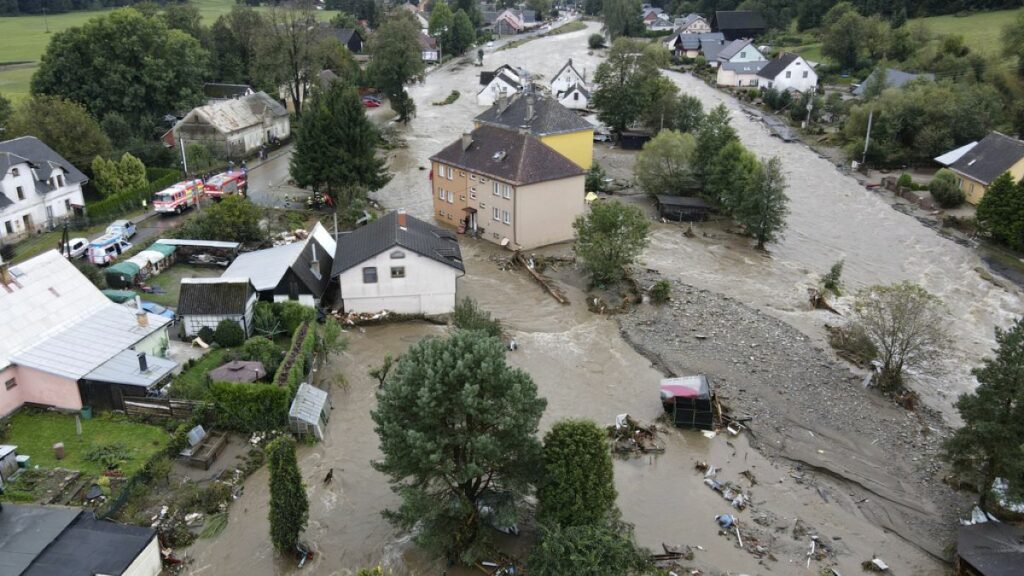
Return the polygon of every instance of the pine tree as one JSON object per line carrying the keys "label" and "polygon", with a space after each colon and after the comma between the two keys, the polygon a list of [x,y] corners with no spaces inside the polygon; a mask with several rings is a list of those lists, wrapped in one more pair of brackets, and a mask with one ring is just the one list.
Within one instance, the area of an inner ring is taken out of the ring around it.
{"label": "pine tree", "polygon": [[475,43],[475,30],[468,14],[464,11],[460,9],[454,15],[450,39],[451,49],[451,54],[463,54]]}
{"label": "pine tree", "polygon": [[983,508],[987,502],[990,489],[996,478],[1009,479],[1009,496],[1019,499],[1024,493],[1024,319],[1018,319],[1009,330],[996,329],[997,350],[995,358],[986,358],[980,367],[973,372],[979,383],[973,392],[961,396],[955,405],[964,423],[945,444],[945,455],[956,473],[975,481],[980,492],[980,503]]}
{"label": "pine tree", "polygon": [[733,212],[735,219],[745,227],[747,233],[757,240],[757,249],[763,249],[766,243],[777,239],[785,227],[785,220],[788,213],[788,198],[785,193],[786,183],[778,157],[773,157],[766,162],[760,164],[753,174],[749,186],[744,192]]}
{"label": "pine tree", "polygon": [[375,190],[384,185],[389,178],[384,169],[384,161],[376,157],[376,148],[379,138],[375,128],[366,117],[365,112],[355,88],[333,81],[326,91],[316,94],[311,101],[297,134],[295,149],[291,161],[291,174],[299,186],[310,186],[316,191],[323,191],[336,202],[345,191],[360,188]]}
{"label": "pine tree", "polygon": [[267,448],[270,476],[270,511],[269,515],[271,539],[276,549],[283,553],[294,551],[301,532],[305,529],[308,519],[308,500],[296,458],[294,440],[289,436],[282,436],[270,443]]}

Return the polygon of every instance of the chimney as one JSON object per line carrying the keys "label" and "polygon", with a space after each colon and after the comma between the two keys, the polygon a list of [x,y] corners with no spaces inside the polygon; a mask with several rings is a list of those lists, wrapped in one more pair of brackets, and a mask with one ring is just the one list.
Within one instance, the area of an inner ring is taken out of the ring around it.
{"label": "chimney", "polygon": [[148,318],[146,312],[141,309],[136,313],[137,322],[139,327],[143,327],[143,328],[148,326]]}
{"label": "chimney", "polygon": [[145,352],[138,352],[138,358],[139,368],[140,372],[144,373],[148,372],[148,365]]}
{"label": "chimney", "polygon": [[471,133],[465,132],[462,135],[462,148],[465,152],[471,145],[473,141]]}
{"label": "chimney", "polygon": [[532,121],[534,114],[534,98],[532,94],[528,94],[526,98],[526,104],[525,121],[529,123]]}
{"label": "chimney", "polygon": [[404,208],[398,210],[397,215],[397,220],[399,228],[405,230],[407,222],[406,221],[406,212]]}
{"label": "chimney", "polygon": [[498,114],[503,113],[508,106],[508,99],[507,92],[503,89],[499,91],[498,98]]}

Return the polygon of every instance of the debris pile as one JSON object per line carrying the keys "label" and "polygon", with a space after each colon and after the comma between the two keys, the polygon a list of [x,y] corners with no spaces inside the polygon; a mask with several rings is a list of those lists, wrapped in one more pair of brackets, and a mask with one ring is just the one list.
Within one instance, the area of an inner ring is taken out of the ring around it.
{"label": "debris pile", "polygon": [[616,424],[607,427],[608,435],[613,441],[613,451],[622,454],[635,454],[662,453],[665,449],[664,445],[657,440],[657,425],[644,426],[626,414],[621,414],[616,417]]}

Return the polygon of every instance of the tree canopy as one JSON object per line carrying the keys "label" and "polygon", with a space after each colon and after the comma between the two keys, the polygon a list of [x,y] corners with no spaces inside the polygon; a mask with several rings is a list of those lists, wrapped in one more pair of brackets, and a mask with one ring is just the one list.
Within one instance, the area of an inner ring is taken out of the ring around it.
{"label": "tree canopy", "polygon": [[574,250],[591,276],[593,283],[600,285],[613,284],[624,277],[625,267],[632,264],[649,242],[648,238],[649,222],[641,210],[636,206],[615,201],[594,203],[589,213],[578,217],[573,225],[576,236]]}
{"label": "tree canopy", "polygon": [[642,20],[641,4],[640,0],[603,0],[602,7],[606,31],[613,40],[623,36],[639,35],[643,33],[644,27]]}
{"label": "tree canopy", "polygon": [[649,562],[647,552],[636,547],[632,527],[622,522],[604,522],[606,523],[563,526],[555,524],[545,524],[540,527],[539,541],[531,552],[529,564],[531,576],[635,576],[649,573]]}
{"label": "tree canopy", "polygon": [[295,551],[299,536],[306,526],[308,519],[308,500],[295,455],[295,443],[291,436],[285,435],[274,440],[266,447],[270,473],[270,509],[269,516],[271,540],[278,551],[291,554]]}
{"label": "tree canopy", "polygon": [[135,125],[152,127],[157,119],[170,112],[189,109],[203,101],[202,84],[207,71],[209,54],[194,37],[179,30],[169,30],[161,18],[145,16],[132,8],[123,8],[91,19],[82,25],[55,33],[49,43],[31,83],[32,94],[57,96],[81,104],[96,117],[116,111]]}
{"label": "tree canopy", "polygon": [[995,240],[1004,243],[1017,250],[1024,250],[1024,187],[1019,183],[1015,183],[1012,176],[1008,172],[1001,175],[990,184],[977,207],[976,216],[980,229],[991,235]]}
{"label": "tree canopy", "polygon": [[107,160],[100,156],[96,156],[91,164],[93,184],[102,195],[107,196],[118,192],[141,189],[147,184],[146,167],[139,159],[126,152],[117,160]]}
{"label": "tree canopy", "polygon": [[614,484],[614,474],[609,445],[605,431],[593,422],[586,420],[564,420],[556,423],[545,436],[543,453],[544,467],[544,476],[538,489],[538,521],[563,526],[573,526],[604,523],[618,516],[615,502],[617,494]]}
{"label": "tree canopy", "polygon": [[390,16],[371,39],[369,45],[369,50],[373,57],[368,67],[368,75],[378,87],[388,95],[392,106],[399,115],[400,120],[407,122],[414,112],[416,106],[404,89],[405,84],[423,72],[424,66],[418,41],[420,30],[410,14],[403,10],[399,10]]}
{"label": "tree canopy", "polygon": [[[491,532],[486,523],[513,524],[517,504],[537,477],[542,449],[536,435],[546,401],[537,396],[537,388],[527,373],[506,365],[504,345],[496,338],[484,337],[480,332],[460,330],[444,338],[428,338],[416,343],[398,360],[377,396],[377,408],[371,412],[383,457],[372,465],[387,476],[395,491],[402,497],[400,507],[384,512],[387,519],[404,530],[416,529],[415,542],[452,560],[470,564],[485,552]],[[485,516],[480,507],[486,502],[488,512]]]}
{"label": "tree canopy", "polygon": [[191,218],[175,231],[176,237],[183,238],[245,242],[252,242],[265,239],[267,235],[259,225],[263,215],[262,210],[244,197],[237,195],[225,196],[221,201],[206,208]]}
{"label": "tree canopy", "polygon": [[723,104],[719,104],[707,114],[697,131],[697,146],[694,157],[694,165],[698,167],[705,182],[713,162],[723,148],[732,141],[738,141],[738,137],[733,127],[729,124],[730,120],[729,111]]}
{"label": "tree canopy", "polygon": [[758,249],[763,249],[766,243],[777,240],[786,225],[785,219],[788,214],[788,198],[785,193],[786,184],[782,169],[781,162],[778,157],[773,157],[764,162],[758,162],[746,188],[733,211],[734,218],[743,225],[746,233],[756,240]]}
{"label": "tree canopy", "polygon": [[15,138],[23,136],[35,136],[81,170],[89,166],[96,155],[105,156],[111,154],[111,144],[97,122],[82,105],[56,97],[46,96],[36,96],[22,101],[14,110],[8,122],[4,138]]}
{"label": "tree canopy", "polygon": [[659,43],[650,44],[627,38],[618,38],[612,46],[607,59],[598,66],[595,72],[594,81],[598,86],[593,95],[592,102],[598,113],[599,119],[617,132],[621,132],[638,120],[648,115],[653,98],[665,90],[659,66],[668,60],[667,50]]}
{"label": "tree canopy", "polygon": [[641,187],[650,195],[684,195],[684,192],[695,187],[696,178],[693,168],[693,160],[696,144],[694,135],[681,133],[673,130],[663,130],[646,143],[637,157],[634,172]]}

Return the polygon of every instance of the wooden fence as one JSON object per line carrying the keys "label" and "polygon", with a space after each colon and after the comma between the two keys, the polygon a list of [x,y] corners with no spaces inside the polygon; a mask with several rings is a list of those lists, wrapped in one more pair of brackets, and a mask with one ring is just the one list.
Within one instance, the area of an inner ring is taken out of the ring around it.
{"label": "wooden fence", "polygon": [[195,410],[205,405],[204,402],[177,399],[157,398],[142,398],[135,400],[130,400],[126,398],[124,402],[126,414],[130,416],[140,416],[161,417],[182,420],[190,418]]}

